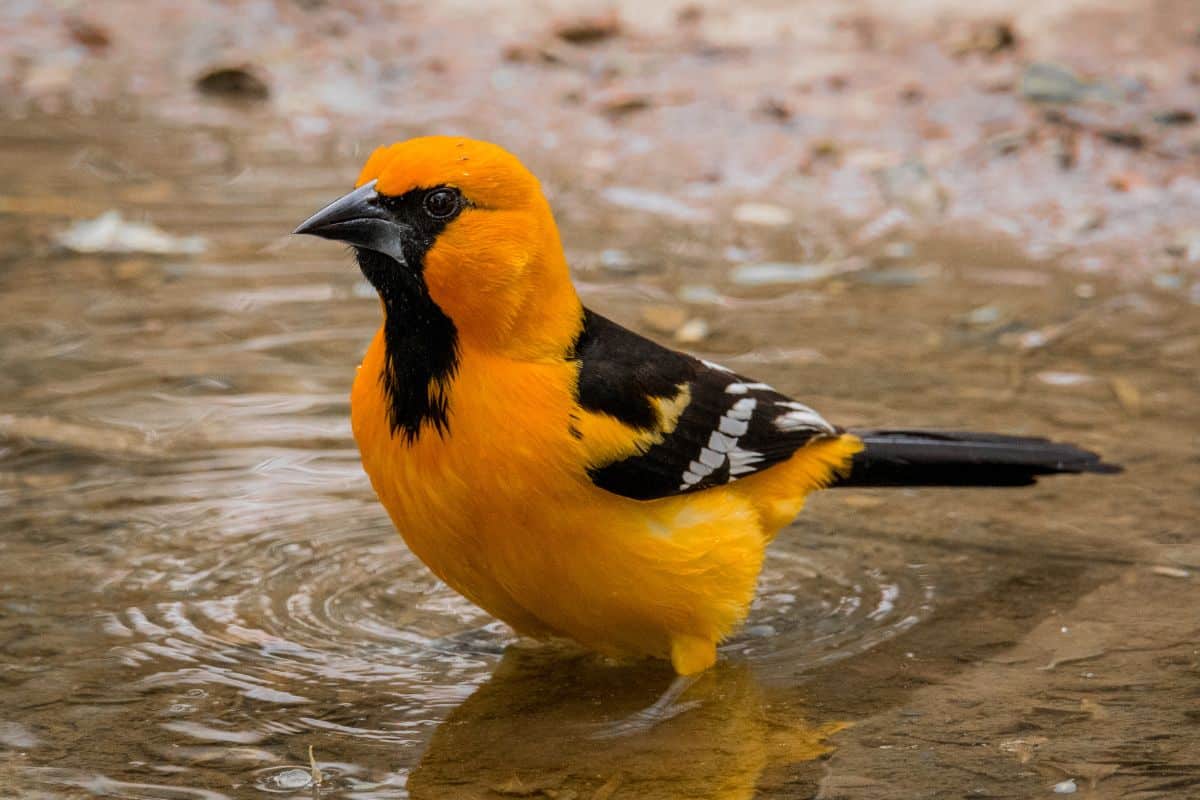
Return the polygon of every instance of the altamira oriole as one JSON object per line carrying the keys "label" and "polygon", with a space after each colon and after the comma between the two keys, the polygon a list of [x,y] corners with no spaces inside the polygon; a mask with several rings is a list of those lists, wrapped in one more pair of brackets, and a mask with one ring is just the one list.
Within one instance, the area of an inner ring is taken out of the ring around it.
{"label": "altamira oriole", "polygon": [[1094,453],[1038,438],[906,430],[844,431],[805,405],[726,368],[661,346],[582,306],[573,286],[554,219],[536,178],[513,156],[496,145],[462,138],[429,136],[382,147],[371,154],[353,190],[306,221],[295,231],[346,242],[381,299],[384,318],[361,363],[352,390],[352,429],[371,483],[411,550],[443,581],[520,633],[534,637],[566,637],[605,655],[668,657],[679,675],[693,675],[714,664],[717,644],[746,617],[768,542],[800,511],[807,493],[832,485],[1022,485],[1046,474],[1111,471]]}

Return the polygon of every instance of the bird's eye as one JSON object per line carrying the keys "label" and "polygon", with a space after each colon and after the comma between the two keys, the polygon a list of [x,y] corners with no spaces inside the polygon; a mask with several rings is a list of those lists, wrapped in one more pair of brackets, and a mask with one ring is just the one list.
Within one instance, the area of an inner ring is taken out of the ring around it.
{"label": "bird's eye", "polygon": [[461,194],[454,188],[440,188],[431,191],[425,195],[423,203],[426,214],[435,219],[446,219],[452,217],[461,209]]}

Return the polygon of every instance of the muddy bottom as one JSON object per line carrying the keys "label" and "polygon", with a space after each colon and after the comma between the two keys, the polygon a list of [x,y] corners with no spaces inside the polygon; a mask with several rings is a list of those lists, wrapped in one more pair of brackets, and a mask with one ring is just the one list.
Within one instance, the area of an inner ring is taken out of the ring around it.
{"label": "muddy bottom", "polygon": [[[157,798],[788,798],[1033,797],[1073,791],[1092,797],[1200,797],[1200,460],[1200,312],[1184,293],[1026,261],[1014,247],[951,230],[909,239],[818,219],[787,227],[682,222],[651,207],[620,209],[562,175],[546,175],[585,302],[622,322],[768,381],[844,424],[923,425],[1048,434],[1097,449],[1128,467],[1124,476],[1065,478],[1018,490],[841,491],[822,494],[773,546],[752,617],[688,697],[699,704],[649,731],[613,740],[595,734],[653,701],[672,677],[658,664],[612,665],[568,650],[531,647],[440,584],[406,550],[372,495],[349,434],[347,397],[356,364],[378,321],[378,306],[346,254],[326,243],[287,239],[297,221],[350,186],[362,156],[355,143],[298,157],[264,138],[199,128],[172,131],[118,119],[86,127],[30,119],[0,130],[0,387],[0,792],[3,796]],[[62,231],[109,209],[203,241],[203,252],[172,255],[79,253],[51,244]]]}

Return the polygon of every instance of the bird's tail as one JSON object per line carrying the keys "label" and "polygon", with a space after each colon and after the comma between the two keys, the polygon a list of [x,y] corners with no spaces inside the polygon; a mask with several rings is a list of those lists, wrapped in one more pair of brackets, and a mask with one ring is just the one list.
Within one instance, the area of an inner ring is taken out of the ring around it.
{"label": "bird's tail", "polygon": [[1115,473],[1123,470],[1120,466],[1103,462],[1098,454],[1071,445],[1040,438],[981,433],[913,430],[850,430],[863,442],[864,448],[855,455],[848,473],[836,479],[832,485],[840,487],[991,486],[1021,486],[1035,483],[1039,476],[1064,473]]}

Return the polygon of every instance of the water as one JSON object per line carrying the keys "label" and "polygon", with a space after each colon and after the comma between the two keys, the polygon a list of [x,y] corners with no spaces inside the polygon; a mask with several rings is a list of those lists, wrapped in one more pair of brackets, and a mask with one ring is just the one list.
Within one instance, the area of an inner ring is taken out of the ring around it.
{"label": "water", "polygon": [[[600,220],[585,213],[601,200],[569,189],[569,176],[551,176],[587,302],[637,326],[640,308],[672,302],[681,286],[717,287],[689,310],[713,324],[701,351],[797,393],[838,421],[960,425],[1057,433],[1112,453],[1132,467],[1124,479],[1084,478],[1006,492],[864,492],[823,495],[773,547],[752,616],[693,694],[702,705],[639,737],[599,742],[593,730],[649,704],[671,679],[660,664],[612,665],[562,649],[532,648],[433,579],[405,548],[371,494],[348,431],[348,386],[379,313],[347,256],[327,243],[286,240],[294,223],[347,186],[359,157],[354,146],[294,158],[266,137],[113,121],[100,131],[31,120],[4,132],[3,209],[0,251],[0,787],[29,796],[162,798],[301,797],[733,797],[886,796],[906,785],[1017,796],[1073,778],[1107,787],[1200,791],[1200,774],[1186,752],[1200,740],[1185,699],[1195,694],[1197,573],[1195,453],[1200,322],[1183,300],[1087,277],[1097,296],[1080,300],[1079,277],[1023,262],[1000,246],[923,241],[910,262],[912,281],[870,280],[871,269],[850,271],[822,284],[736,290],[721,254],[744,243],[800,261],[802,246],[773,231],[748,244],[729,232],[619,212]],[[51,248],[51,234],[109,208],[209,242],[202,256],[74,255]],[[1011,336],[1073,324],[1051,350],[1020,351]],[[1096,374],[1096,381],[1055,388],[1029,379],[1041,369]],[[1116,377],[1135,387],[1141,407],[1122,409],[1109,386]],[[1047,282],[1036,290],[995,277],[1035,271]],[[637,257],[607,271],[600,253],[614,246]],[[986,302],[1003,311],[973,317],[967,314]]]}

